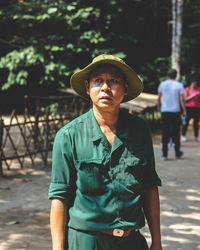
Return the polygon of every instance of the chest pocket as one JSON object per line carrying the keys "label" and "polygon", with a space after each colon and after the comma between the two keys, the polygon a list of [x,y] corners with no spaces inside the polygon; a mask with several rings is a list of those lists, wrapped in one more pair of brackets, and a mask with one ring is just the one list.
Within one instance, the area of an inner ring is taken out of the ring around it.
{"label": "chest pocket", "polygon": [[126,158],[122,159],[124,160],[125,169],[126,183],[127,188],[133,190],[133,191],[140,190],[142,187],[143,182],[144,178],[143,179],[144,170],[146,163],[145,159],[142,153],[140,152],[136,152],[138,153],[129,153]]}
{"label": "chest pocket", "polygon": [[102,160],[83,160],[81,161],[77,161],[77,188],[81,191],[79,192],[87,194],[92,193],[99,194],[103,192],[105,189],[103,173],[103,167]]}

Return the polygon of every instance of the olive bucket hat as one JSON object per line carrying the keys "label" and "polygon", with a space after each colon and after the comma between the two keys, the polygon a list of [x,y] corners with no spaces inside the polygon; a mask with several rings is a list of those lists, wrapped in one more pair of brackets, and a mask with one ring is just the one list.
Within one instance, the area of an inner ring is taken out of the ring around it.
{"label": "olive bucket hat", "polygon": [[131,67],[126,64],[123,60],[113,55],[102,54],[94,58],[92,62],[87,66],[81,70],[77,72],[74,73],[71,77],[70,82],[71,86],[75,91],[77,93],[82,97],[85,99],[90,100],[89,96],[86,92],[86,88],[83,80],[87,80],[90,72],[99,65],[104,64],[109,64],[113,65],[121,70],[124,74],[126,78],[126,80],[128,84],[128,95],[126,95],[123,101],[124,102],[130,101],[131,100],[135,98],[141,93],[143,89],[143,85],[141,81],[137,75]]}

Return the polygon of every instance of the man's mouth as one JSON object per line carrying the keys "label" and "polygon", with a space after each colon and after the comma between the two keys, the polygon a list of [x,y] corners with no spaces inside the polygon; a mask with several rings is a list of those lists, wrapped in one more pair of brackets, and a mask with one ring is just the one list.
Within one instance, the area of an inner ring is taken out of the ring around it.
{"label": "man's mouth", "polygon": [[109,96],[103,96],[101,97],[100,98],[100,99],[105,100],[111,100],[111,97]]}

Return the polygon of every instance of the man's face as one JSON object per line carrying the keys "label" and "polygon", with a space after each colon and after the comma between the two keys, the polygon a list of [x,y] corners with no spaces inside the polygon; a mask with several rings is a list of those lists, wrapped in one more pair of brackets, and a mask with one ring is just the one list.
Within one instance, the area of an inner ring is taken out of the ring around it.
{"label": "man's face", "polygon": [[100,108],[103,108],[107,110],[112,109],[119,106],[125,95],[127,95],[128,84],[125,81],[123,74],[118,69],[111,65],[103,65],[98,67],[91,72],[90,79],[86,80],[85,81],[86,89],[87,93],[90,97],[94,105]]}

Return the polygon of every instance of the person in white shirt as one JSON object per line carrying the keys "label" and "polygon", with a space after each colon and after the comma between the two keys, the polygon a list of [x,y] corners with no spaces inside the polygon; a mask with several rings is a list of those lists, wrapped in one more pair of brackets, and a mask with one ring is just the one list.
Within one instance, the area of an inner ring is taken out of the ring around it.
{"label": "person in white shirt", "polygon": [[158,91],[158,108],[161,113],[162,119],[162,159],[166,161],[168,154],[168,150],[169,134],[171,126],[172,128],[172,135],[173,141],[175,145],[175,154],[176,158],[180,158],[184,153],[180,150],[180,138],[181,116],[181,111],[184,118],[186,115],[186,111],[184,97],[184,85],[180,82],[175,80],[178,72],[174,69],[170,69],[167,74],[167,79],[159,84]]}

